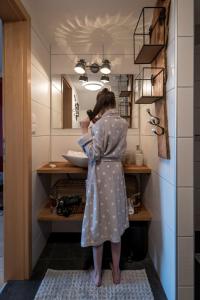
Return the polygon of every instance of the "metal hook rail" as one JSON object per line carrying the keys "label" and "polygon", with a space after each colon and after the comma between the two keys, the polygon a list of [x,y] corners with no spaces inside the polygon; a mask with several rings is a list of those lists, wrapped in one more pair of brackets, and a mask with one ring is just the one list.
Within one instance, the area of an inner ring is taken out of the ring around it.
{"label": "metal hook rail", "polygon": [[150,120],[147,122],[154,126],[156,127],[152,128],[152,132],[157,135],[160,136],[164,134],[165,133],[165,129],[161,126],[159,125],[160,123],[160,118],[157,117],[151,114],[150,109],[148,109],[146,110],[150,117]]}

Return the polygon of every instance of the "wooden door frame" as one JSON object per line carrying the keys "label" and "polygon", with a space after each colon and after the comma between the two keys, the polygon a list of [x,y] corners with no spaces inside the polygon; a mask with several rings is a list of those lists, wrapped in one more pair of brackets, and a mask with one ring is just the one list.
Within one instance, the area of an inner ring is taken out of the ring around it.
{"label": "wooden door frame", "polygon": [[31,22],[30,17],[23,6],[20,0],[4,0],[0,2],[0,17],[3,22],[3,39],[4,55],[3,60],[4,64],[3,69],[3,127],[4,145],[5,149],[4,154],[4,280],[20,280],[29,279],[32,267],[31,262],[32,236],[31,232],[32,226],[31,218],[32,188],[31,145],[31,47]]}

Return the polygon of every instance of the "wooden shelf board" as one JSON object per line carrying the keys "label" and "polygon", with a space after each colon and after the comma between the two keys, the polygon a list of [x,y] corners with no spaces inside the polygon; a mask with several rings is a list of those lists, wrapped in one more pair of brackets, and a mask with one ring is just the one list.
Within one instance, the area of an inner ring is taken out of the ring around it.
{"label": "wooden shelf board", "polygon": [[[67,162],[54,162],[52,163],[56,164],[56,168],[52,168],[47,164],[37,169],[37,173],[42,174],[86,174],[87,172],[87,168],[85,168],[77,167],[66,161]],[[124,173],[129,174],[149,174],[151,173],[151,169],[145,165],[140,167],[133,164],[129,164],[131,165],[124,165]]]}
{"label": "wooden shelf board", "polygon": [[119,97],[127,97],[131,96],[132,92],[133,91],[121,91],[119,95]]}
{"label": "wooden shelf board", "polygon": [[157,45],[151,44],[145,45],[145,43],[142,47],[135,60],[135,64],[151,64],[157,56],[162,49],[163,49],[164,45],[164,44]]}
{"label": "wooden shelf board", "polygon": [[161,96],[156,97],[158,96],[143,96],[141,97],[137,100],[134,102],[137,104],[151,104],[161,99],[163,97]]}
{"label": "wooden shelf board", "polygon": [[[39,213],[38,215],[38,219],[39,221],[48,222],[53,222],[53,221],[57,222],[61,222],[82,221],[83,217],[83,214],[74,214],[69,216],[69,217],[59,216],[55,213],[52,213],[49,206],[49,202]],[[138,212],[132,215],[129,215],[129,221],[151,221],[151,215],[144,205],[142,205]]]}

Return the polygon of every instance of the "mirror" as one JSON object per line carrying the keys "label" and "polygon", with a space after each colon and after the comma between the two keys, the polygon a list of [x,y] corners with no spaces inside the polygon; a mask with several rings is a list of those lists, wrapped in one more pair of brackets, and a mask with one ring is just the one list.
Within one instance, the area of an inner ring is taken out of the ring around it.
{"label": "mirror", "polygon": [[[52,78],[51,90],[52,94],[51,108],[52,128],[57,129],[63,129],[80,128],[79,121],[87,116],[87,110],[92,109],[96,102],[96,97],[100,89],[106,87],[113,91],[116,97],[117,109],[121,117],[125,118],[129,124],[129,128],[138,128],[138,106],[134,104],[133,93],[133,74],[113,74],[109,75],[109,83],[102,83],[99,79],[99,74],[91,74],[87,85],[79,81],[79,76],[76,74],[66,74],[64,75],[53,75]],[[98,91],[90,90],[96,87],[90,83],[92,82],[100,86]]]}

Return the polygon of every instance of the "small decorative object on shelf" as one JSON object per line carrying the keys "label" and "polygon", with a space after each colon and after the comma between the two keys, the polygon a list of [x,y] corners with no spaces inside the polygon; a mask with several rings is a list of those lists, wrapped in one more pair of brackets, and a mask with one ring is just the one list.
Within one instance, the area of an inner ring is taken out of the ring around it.
{"label": "small decorative object on shelf", "polygon": [[137,166],[143,166],[144,162],[144,156],[143,152],[138,144],[137,146],[136,144],[135,158],[135,162]]}
{"label": "small decorative object on shelf", "polygon": [[[151,64],[165,45],[165,25],[166,11],[165,7],[144,7],[142,10],[133,35],[134,51],[134,64]],[[157,32],[159,27],[159,36],[152,33]]]}
{"label": "small decorative object on shelf", "polygon": [[152,67],[144,67],[140,73],[136,76],[134,81],[134,85],[135,103],[140,104],[150,104],[162,98],[163,98],[164,92],[164,68]]}

